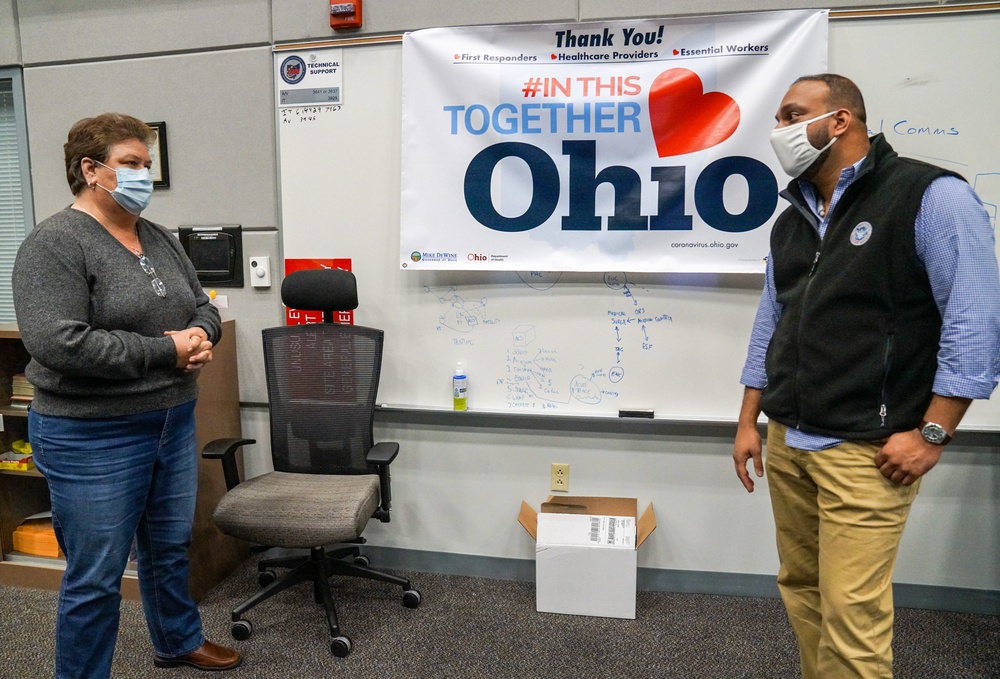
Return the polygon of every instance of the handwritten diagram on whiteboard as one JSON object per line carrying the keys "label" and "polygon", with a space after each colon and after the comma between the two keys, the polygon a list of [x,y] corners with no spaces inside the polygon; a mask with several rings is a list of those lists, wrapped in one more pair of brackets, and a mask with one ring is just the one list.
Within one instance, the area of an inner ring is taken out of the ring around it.
{"label": "handwritten diagram on whiteboard", "polygon": [[[487,364],[487,373],[480,376],[478,389],[483,389],[482,377],[490,381],[489,387],[497,387],[503,408],[518,411],[550,411],[586,409],[598,406],[619,408],[630,382],[646,379],[640,369],[643,354],[667,351],[666,335],[673,318],[663,305],[640,287],[630,284],[625,273],[604,274],[604,289],[582,310],[572,303],[576,313],[586,313],[584,320],[596,330],[585,341],[581,338],[567,345],[563,336],[563,324],[546,322],[525,311],[508,316],[500,316],[488,298],[472,295],[458,286],[436,287],[424,286],[423,290],[439,303],[436,316],[430,319],[436,332],[447,338],[458,353],[493,340],[485,336],[489,327],[500,328],[501,347],[494,365]],[[558,286],[559,273],[528,272],[516,274],[525,286],[538,293],[544,293]],[[589,346],[583,359],[574,347]]]}

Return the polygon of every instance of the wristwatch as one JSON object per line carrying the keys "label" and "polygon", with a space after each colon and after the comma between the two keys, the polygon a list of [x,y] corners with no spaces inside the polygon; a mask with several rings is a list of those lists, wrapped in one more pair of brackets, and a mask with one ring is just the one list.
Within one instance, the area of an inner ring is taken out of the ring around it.
{"label": "wristwatch", "polygon": [[924,439],[931,444],[943,446],[949,442],[952,438],[941,425],[933,422],[922,421],[920,427],[920,432]]}

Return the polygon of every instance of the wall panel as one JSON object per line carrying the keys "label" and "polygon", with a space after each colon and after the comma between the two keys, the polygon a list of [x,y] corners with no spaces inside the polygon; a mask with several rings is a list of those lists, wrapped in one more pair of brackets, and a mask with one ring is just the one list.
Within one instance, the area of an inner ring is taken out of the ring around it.
{"label": "wall panel", "polygon": [[[270,0],[130,0],[126,2],[106,0],[22,0],[17,4],[24,64],[86,60],[266,43],[270,40]],[[92,82],[95,88],[106,86],[107,80],[99,79]]]}

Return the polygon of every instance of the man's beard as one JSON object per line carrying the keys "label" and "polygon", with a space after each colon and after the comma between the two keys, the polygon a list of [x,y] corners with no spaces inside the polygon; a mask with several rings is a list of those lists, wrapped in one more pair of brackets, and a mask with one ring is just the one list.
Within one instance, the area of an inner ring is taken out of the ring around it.
{"label": "man's beard", "polygon": [[[815,177],[828,158],[832,149],[832,145],[823,151],[806,169],[799,177],[812,181]],[[815,142],[811,139],[808,141],[816,148],[822,148],[828,144],[832,138],[829,132],[824,129],[819,132],[820,137]]]}

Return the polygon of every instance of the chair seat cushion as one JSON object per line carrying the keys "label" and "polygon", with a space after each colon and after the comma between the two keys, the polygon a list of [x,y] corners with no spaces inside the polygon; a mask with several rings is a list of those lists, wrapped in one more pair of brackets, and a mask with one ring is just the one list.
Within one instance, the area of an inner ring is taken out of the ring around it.
{"label": "chair seat cushion", "polygon": [[223,533],[256,544],[292,548],[306,548],[354,540],[359,537],[378,506],[379,496],[379,477],[373,474],[353,475],[335,475],[271,472],[242,482],[224,495],[214,513],[214,520]]}

